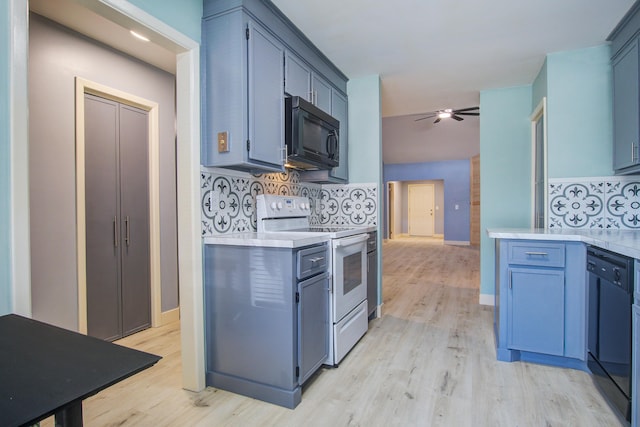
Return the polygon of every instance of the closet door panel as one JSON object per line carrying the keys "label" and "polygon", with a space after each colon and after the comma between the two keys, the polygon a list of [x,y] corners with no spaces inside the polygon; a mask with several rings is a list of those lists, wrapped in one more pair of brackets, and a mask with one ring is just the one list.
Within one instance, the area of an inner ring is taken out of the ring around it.
{"label": "closet door panel", "polygon": [[119,251],[121,243],[120,232],[121,227],[117,189],[119,185],[117,171],[118,147],[118,104],[107,100],[89,95],[85,95],[85,187],[86,238],[87,314],[87,326],[89,335],[107,340],[114,340],[120,336],[120,290]]}
{"label": "closet door panel", "polygon": [[123,335],[127,335],[149,327],[151,323],[150,302],[149,242],[150,238],[149,223],[148,156],[148,115],[146,111],[127,106],[120,105],[120,175],[121,185],[120,194],[123,241],[122,250],[122,309]]}

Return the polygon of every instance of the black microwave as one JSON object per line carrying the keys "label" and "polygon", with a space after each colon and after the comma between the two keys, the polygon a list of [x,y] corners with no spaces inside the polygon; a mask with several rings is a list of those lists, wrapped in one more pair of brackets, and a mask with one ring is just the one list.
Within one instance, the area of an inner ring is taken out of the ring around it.
{"label": "black microwave", "polygon": [[285,141],[287,149],[287,164],[294,168],[307,170],[330,169],[339,165],[339,121],[301,97],[296,96],[285,98]]}

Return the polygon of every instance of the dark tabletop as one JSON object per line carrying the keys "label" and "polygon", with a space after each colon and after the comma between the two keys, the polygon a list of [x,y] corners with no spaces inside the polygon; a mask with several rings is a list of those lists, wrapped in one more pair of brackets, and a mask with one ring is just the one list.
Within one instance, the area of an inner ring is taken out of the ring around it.
{"label": "dark tabletop", "polygon": [[16,315],[0,316],[0,426],[15,426],[33,424],[71,405],[78,404],[84,399],[122,380],[155,364],[161,357],[121,346]]}

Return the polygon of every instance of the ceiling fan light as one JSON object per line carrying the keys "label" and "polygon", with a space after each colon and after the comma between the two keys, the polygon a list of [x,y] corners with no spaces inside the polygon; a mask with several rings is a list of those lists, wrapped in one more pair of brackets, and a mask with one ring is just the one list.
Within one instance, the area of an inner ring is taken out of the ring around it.
{"label": "ceiling fan light", "polygon": [[450,111],[443,111],[438,113],[438,118],[442,119],[449,118],[453,115],[452,114]]}

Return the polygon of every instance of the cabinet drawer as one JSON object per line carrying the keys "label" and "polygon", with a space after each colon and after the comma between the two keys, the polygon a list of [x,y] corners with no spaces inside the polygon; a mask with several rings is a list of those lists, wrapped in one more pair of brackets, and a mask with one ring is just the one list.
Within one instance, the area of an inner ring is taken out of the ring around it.
{"label": "cabinet drawer", "polygon": [[543,243],[521,242],[509,242],[508,247],[508,263],[511,264],[536,266],[557,267],[565,267],[565,245],[562,243]]}
{"label": "cabinet drawer", "polygon": [[328,260],[327,245],[322,245],[300,250],[297,254],[297,279],[303,279],[321,272],[327,271],[328,267]]}

